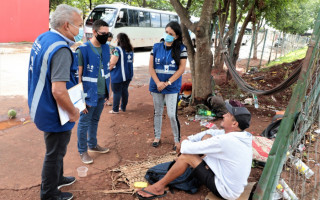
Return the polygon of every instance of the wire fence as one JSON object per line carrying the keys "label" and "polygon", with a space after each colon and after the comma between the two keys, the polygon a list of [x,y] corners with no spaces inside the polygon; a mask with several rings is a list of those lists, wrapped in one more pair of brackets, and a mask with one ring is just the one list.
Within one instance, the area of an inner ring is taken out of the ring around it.
{"label": "wire fence", "polygon": [[319,47],[320,29],[320,13],[319,13],[309,45],[300,76],[293,93],[281,124],[275,141],[271,150],[266,164],[254,194],[253,199],[261,199],[265,200],[278,199],[290,199],[320,200],[320,118],[319,114],[320,106],[320,51]]}
{"label": "wire fence", "polygon": [[[257,47],[256,45],[257,53],[257,58],[264,62],[260,62],[258,66],[256,66],[260,68],[262,64],[263,65],[271,62],[272,61],[277,61],[281,57],[291,52],[305,47],[309,44],[310,36],[304,36],[291,34],[287,34],[277,31],[265,29],[264,31],[260,31],[257,35]],[[251,58],[252,59],[254,55],[254,31],[250,34],[245,34],[243,38],[242,43],[239,59],[244,59],[248,58],[248,67]]]}
{"label": "wire fence", "polygon": [[274,199],[278,199],[282,198],[287,199],[293,199],[320,200],[320,122],[319,118],[320,100],[319,96],[320,88],[320,77],[319,52],[318,50],[316,59],[313,61],[313,65],[317,65],[316,70],[312,73],[312,77],[308,84],[305,100],[300,106],[301,111],[294,125],[294,129],[289,139],[290,142],[289,147],[286,153],[286,160],[279,177],[279,183],[274,193]]}

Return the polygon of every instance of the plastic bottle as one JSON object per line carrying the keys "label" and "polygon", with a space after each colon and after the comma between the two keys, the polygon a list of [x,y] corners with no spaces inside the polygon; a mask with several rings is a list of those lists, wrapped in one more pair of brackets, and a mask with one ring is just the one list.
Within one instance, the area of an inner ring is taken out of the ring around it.
{"label": "plastic bottle", "polygon": [[287,193],[283,193],[283,198],[291,200],[298,200],[298,198],[294,193],[292,190],[282,178],[279,183],[283,187],[283,191]]}
{"label": "plastic bottle", "polygon": [[255,94],[251,94],[253,95],[254,106],[256,109],[259,108],[258,99],[256,95]]}
{"label": "plastic bottle", "polygon": [[291,156],[290,158],[292,163],[301,174],[304,174],[307,179],[308,179],[314,175],[314,173],[301,159]]}
{"label": "plastic bottle", "polygon": [[201,109],[199,109],[198,112],[198,114],[206,116],[210,116],[214,117],[217,115],[209,110]]}

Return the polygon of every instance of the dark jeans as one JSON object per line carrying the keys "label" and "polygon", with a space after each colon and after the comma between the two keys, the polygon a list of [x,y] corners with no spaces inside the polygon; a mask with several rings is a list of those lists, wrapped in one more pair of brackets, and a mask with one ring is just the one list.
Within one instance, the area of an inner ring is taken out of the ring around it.
{"label": "dark jeans", "polygon": [[117,112],[119,111],[120,99],[121,101],[121,107],[122,111],[126,112],[126,108],[128,101],[129,94],[128,92],[128,88],[131,81],[132,80],[127,80],[127,81],[119,83],[113,83],[111,84],[112,88],[113,93],[114,91],[113,100],[113,111]]}
{"label": "dark jeans", "polygon": [[63,159],[65,155],[67,150],[67,146],[70,140],[71,134],[71,129],[70,131],[60,132],[44,132],[44,138],[46,146],[46,152],[43,165],[42,174],[42,179],[40,192],[40,196],[42,200],[51,200],[56,199],[60,195],[60,191],[57,188],[60,180],[62,180],[63,174]]}
{"label": "dark jeans", "polygon": [[98,98],[97,106],[95,106],[87,107],[88,112],[89,113],[85,114],[81,112],[77,130],[78,142],[78,150],[80,154],[87,152],[88,146],[90,147],[88,148],[95,148],[97,145],[97,133],[98,125],[102,111],[103,111],[106,95],[100,95],[99,93]]}

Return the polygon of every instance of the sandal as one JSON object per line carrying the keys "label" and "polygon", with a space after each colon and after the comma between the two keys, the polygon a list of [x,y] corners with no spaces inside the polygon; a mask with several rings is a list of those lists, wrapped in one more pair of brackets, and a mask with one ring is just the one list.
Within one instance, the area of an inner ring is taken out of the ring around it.
{"label": "sandal", "polygon": [[139,200],[149,200],[159,198],[165,197],[167,193],[167,192],[166,190],[163,194],[159,195],[153,194],[153,193],[146,190],[144,189],[146,188],[143,188],[140,190],[148,194],[153,195],[149,197],[144,197],[141,195],[137,193],[136,192],[136,196],[137,196]]}
{"label": "sandal", "polygon": [[112,110],[110,110],[109,113],[112,114],[118,114],[120,112],[116,112]]}

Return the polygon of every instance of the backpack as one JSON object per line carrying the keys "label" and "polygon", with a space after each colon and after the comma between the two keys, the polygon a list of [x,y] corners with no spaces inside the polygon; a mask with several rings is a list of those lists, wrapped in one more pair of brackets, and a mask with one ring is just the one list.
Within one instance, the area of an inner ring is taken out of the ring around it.
{"label": "backpack", "polygon": [[[188,193],[193,194],[197,192],[198,191],[198,187],[201,185],[199,181],[192,174],[192,168],[188,167],[184,174],[183,174],[168,184],[168,188],[169,187],[171,191],[175,188],[175,189],[182,190]],[[163,178],[165,175],[175,162],[176,161],[171,161],[173,162],[168,162],[159,164],[147,170],[145,177],[147,181],[151,184],[153,184]]]}
{"label": "backpack", "polygon": [[268,127],[259,135],[265,137],[269,139],[275,138],[279,128],[282,120],[281,119],[277,119],[279,120],[274,121],[268,125]]}

